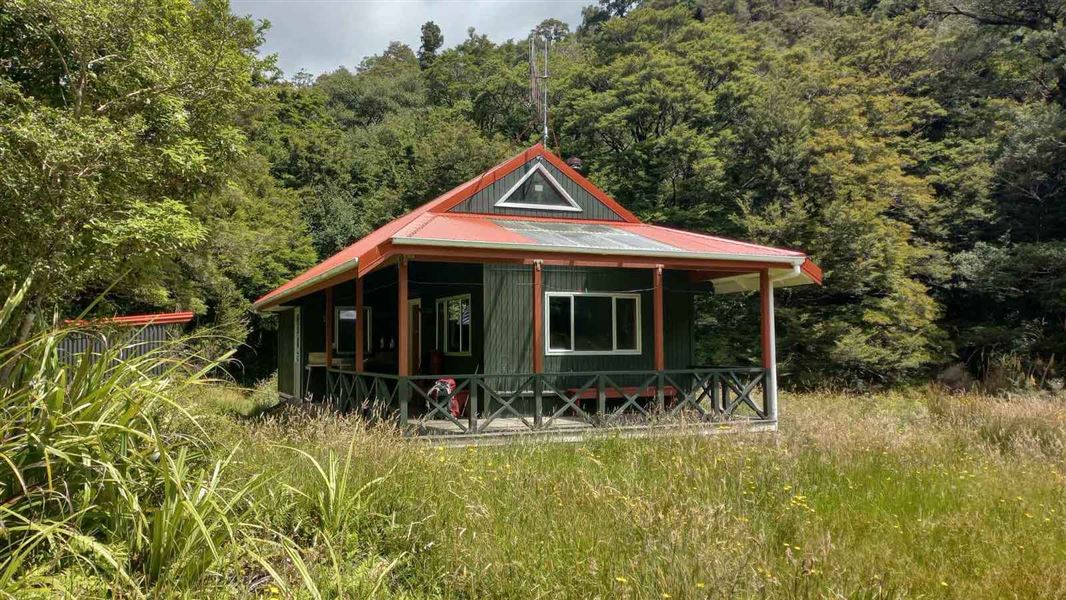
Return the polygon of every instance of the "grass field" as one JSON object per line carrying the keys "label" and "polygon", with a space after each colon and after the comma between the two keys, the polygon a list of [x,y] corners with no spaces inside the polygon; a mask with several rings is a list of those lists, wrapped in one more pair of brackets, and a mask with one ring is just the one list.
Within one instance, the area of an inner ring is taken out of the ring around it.
{"label": "grass field", "polygon": [[[443,449],[401,439],[391,432],[365,430],[358,422],[330,415],[249,417],[270,396],[212,387],[190,406],[207,433],[209,455],[228,457],[223,478],[232,489],[251,486],[245,521],[255,533],[233,544],[204,584],[224,595],[447,598],[1009,598],[1066,598],[1066,403],[1062,398],[954,396],[934,390],[860,396],[836,393],[782,395],[780,433],[644,440],[605,439],[581,444],[520,444],[506,447]],[[174,417],[175,432],[190,426]]]}
{"label": "grass field", "polygon": [[934,388],[859,396],[839,393],[782,394],[780,433],[627,440],[607,437],[580,444],[545,443],[458,449],[436,447],[332,413],[262,411],[275,401],[272,381],[251,392],[204,381],[220,363],[202,357],[213,338],[178,339],[146,356],[123,359],[120,346],[71,363],[56,350],[67,331],[55,331],[0,352],[0,597],[143,598],[629,598],[1065,598],[1066,582],[1066,397],[951,395]]}

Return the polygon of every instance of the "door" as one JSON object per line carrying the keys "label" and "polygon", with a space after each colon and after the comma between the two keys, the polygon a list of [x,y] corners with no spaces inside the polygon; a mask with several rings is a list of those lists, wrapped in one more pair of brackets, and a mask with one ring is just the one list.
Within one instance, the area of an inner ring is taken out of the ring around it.
{"label": "door", "polygon": [[409,319],[408,346],[409,350],[409,373],[416,375],[421,373],[422,348],[421,344],[422,318],[421,299],[411,299],[408,301]]}
{"label": "door", "polygon": [[293,312],[293,385],[294,396],[302,400],[304,396],[303,385],[302,352],[302,334],[301,311],[300,307],[294,307]]}

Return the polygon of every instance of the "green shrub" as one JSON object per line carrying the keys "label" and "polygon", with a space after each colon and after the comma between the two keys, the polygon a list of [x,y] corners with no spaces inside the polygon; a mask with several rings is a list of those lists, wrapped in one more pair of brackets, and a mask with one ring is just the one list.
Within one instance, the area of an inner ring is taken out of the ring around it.
{"label": "green shrub", "polygon": [[[60,349],[68,336],[90,334],[61,326],[0,350],[0,523],[5,533],[0,543],[0,593],[15,596],[67,585],[82,591],[94,588],[93,578],[112,583],[119,592],[136,596],[160,589],[186,588],[197,585],[223,557],[222,546],[242,536],[240,516],[247,509],[244,500],[256,481],[246,481],[236,489],[226,488],[228,459],[213,459],[201,454],[202,440],[160,432],[156,421],[166,413],[188,419],[187,413],[172,398],[189,395],[206,383],[205,375],[221,363],[197,354],[195,339],[177,339],[139,355],[123,358],[124,346],[106,347],[98,353],[66,357]],[[16,293],[0,312],[0,331],[7,326],[18,300]]]}

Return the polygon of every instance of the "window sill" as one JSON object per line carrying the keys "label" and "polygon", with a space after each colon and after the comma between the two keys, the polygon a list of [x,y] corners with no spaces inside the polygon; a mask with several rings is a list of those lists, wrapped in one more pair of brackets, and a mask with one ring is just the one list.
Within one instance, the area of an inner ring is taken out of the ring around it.
{"label": "window sill", "polygon": [[642,354],[641,350],[596,351],[575,351],[549,350],[545,352],[545,356],[637,356]]}

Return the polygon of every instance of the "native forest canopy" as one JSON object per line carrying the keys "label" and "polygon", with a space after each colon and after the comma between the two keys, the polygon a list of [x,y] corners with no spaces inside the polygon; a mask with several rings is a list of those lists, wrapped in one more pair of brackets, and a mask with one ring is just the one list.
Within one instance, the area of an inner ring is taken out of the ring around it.
{"label": "native forest canopy", "polygon": [[[605,0],[584,10],[581,23],[541,22],[531,32],[551,38],[548,147],[565,157],[580,157],[587,177],[649,222],[806,250],[825,270],[825,285],[778,291],[778,339],[784,385],[881,386],[964,370],[994,386],[1043,386],[1062,379],[1066,339],[1066,5],[1060,0],[729,1]],[[418,48],[395,42],[376,55],[326,74],[283,73],[259,51],[269,25],[241,16],[224,0],[4,0],[0,16],[0,295],[25,292],[21,315],[0,337],[10,342],[72,315],[189,309],[243,347],[244,378],[266,377],[272,369],[272,318],[251,314],[250,301],[383,224],[539,140],[539,127],[529,99],[528,40],[495,41],[470,28],[465,39],[446,39],[432,21],[422,25]],[[749,296],[698,297],[700,362],[741,365],[756,359],[757,303]]]}

